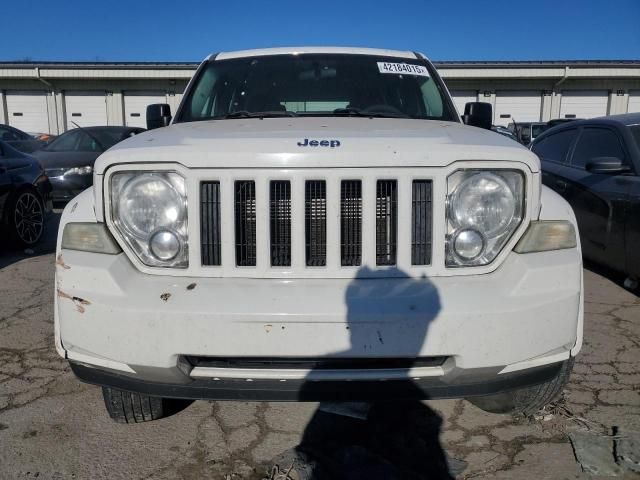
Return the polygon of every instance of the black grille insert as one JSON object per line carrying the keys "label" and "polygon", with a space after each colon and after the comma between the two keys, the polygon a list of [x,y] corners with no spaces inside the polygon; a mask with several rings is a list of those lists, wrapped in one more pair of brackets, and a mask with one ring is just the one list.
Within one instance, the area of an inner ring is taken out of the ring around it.
{"label": "black grille insert", "polygon": [[432,230],[432,182],[429,180],[414,180],[412,187],[412,233],[411,256],[412,265],[427,265],[431,264]]}
{"label": "black grille insert", "polygon": [[341,183],[341,266],[358,266],[361,264],[362,242],[362,184],[360,180],[343,180]]}
{"label": "black grille insert", "polygon": [[187,356],[186,359],[193,367],[218,368],[276,369],[312,369],[316,370],[327,369],[381,369],[427,367],[442,366],[448,357],[442,356],[407,358],[330,358],[322,357],[318,358],[310,357],[271,357],[267,358],[255,357],[221,357]]}
{"label": "black grille insert", "polygon": [[217,266],[221,265],[221,237],[220,214],[220,181],[208,181],[200,183],[200,218],[201,240],[201,259],[202,265],[213,266]]}
{"label": "black grille insert", "polygon": [[326,219],[327,215],[326,204],[326,182],[322,180],[316,180],[312,181],[307,181],[305,185],[305,236],[306,266],[326,266]]}
{"label": "black grille insert", "polygon": [[289,181],[270,181],[270,214],[271,266],[291,266],[291,187]]}
{"label": "black grille insert", "polygon": [[255,181],[235,181],[235,240],[236,262],[237,266],[256,266],[256,202]]}
{"label": "black grille insert", "polygon": [[396,265],[397,243],[397,180],[378,180],[376,190],[376,265]]}

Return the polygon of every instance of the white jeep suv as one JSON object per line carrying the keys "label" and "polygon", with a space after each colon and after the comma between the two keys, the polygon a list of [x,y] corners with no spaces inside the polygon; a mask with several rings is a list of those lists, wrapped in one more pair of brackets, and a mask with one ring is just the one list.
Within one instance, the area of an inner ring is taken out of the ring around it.
{"label": "white jeep suv", "polygon": [[582,341],[582,267],[574,214],[564,200],[541,184],[540,162],[533,153],[491,130],[491,107],[483,103],[468,104],[462,121],[433,65],[422,54],[387,50],[311,47],[222,53],[208,57],[196,71],[173,118],[167,105],[151,105],[147,112],[148,125],[157,128],[122,142],[102,155],[94,166],[94,186],[71,201],[62,216],[57,247],[55,314],[56,347],[81,380],[102,386],[108,411],[117,422],[140,422],[162,417],[173,399],[310,400],[356,400],[467,397],[489,410],[532,412],[550,401],[562,390]]}

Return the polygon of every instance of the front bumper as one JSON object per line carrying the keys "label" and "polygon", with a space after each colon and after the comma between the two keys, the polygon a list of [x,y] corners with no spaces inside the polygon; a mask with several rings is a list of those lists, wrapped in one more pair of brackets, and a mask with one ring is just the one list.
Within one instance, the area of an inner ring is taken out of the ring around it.
{"label": "front bumper", "polygon": [[[312,398],[335,395],[341,390],[388,391],[393,397],[395,388],[417,390],[426,397],[481,395],[543,381],[542,377],[529,378],[530,370],[567,360],[581,339],[581,263],[578,249],[520,255],[512,252],[498,269],[490,274],[431,278],[307,279],[199,278],[147,275],[137,270],[124,255],[105,255],[60,249],[56,272],[57,291],[55,310],[58,351],[75,364],[74,371],[86,381],[153,393],[190,398],[301,398],[312,384],[324,393],[313,392]],[[193,356],[224,358],[388,358],[447,357],[442,366],[384,371],[357,369],[317,378],[314,371],[269,369],[195,369],[184,360]],[[509,383],[512,374],[522,379],[522,383]],[[115,379],[125,376],[126,383],[114,384]]]}
{"label": "front bumper", "polygon": [[55,176],[49,177],[52,188],[51,195],[52,202],[57,206],[65,204],[83,191],[92,186],[93,182],[93,175],[73,175],[71,176]]}

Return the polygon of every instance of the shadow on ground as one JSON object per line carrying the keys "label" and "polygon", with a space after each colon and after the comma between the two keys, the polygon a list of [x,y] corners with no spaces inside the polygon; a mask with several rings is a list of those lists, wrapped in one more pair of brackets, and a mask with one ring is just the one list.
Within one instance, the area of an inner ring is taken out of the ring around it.
{"label": "shadow on ground", "polygon": [[596,264],[588,260],[583,258],[583,264],[584,268],[596,274],[606,278],[627,291],[639,297],[640,297],[640,285],[637,285],[633,288],[628,288],[625,285],[626,275],[622,273],[602,265]]}

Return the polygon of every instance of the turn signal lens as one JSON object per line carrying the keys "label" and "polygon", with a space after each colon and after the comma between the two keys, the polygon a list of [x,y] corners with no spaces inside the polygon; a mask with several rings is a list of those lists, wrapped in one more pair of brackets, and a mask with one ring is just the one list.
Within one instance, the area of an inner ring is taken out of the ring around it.
{"label": "turn signal lens", "polygon": [[529,253],[563,249],[575,248],[577,245],[576,232],[573,224],[567,221],[532,221],[527,230],[513,250],[518,253]]}
{"label": "turn signal lens", "polygon": [[109,254],[119,254],[122,250],[103,223],[77,222],[79,223],[67,223],[64,228],[61,247],[64,249],[76,250],[89,252]]}

